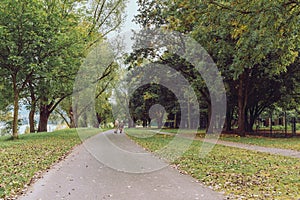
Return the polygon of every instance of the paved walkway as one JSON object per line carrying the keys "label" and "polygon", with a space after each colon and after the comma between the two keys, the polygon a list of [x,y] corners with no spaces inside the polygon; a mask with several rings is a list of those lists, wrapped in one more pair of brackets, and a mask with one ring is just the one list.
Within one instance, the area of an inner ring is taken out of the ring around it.
{"label": "paved walkway", "polygon": [[[270,147],[266,147],[255,145],[241,143],[235,142],[226,141],[218,140],[217,141],[215,140],[205,139],[205,142],[214,143],[221,145],[232,147],[234,147],[244,149],[261,152],[273,154],[278,155],[286,156],[300,159],[300,151],[292,150],[288,149],[274,148]],[[190,139],[193,139],[191,135],[183,134],[182,137]],[[160,132],[156,131],[156,133],[170,135],[170,133],[164,132]],[[202,139],[197,139],[203,141],[204,141],[204,139],[200,138]]]}
{"label": "paved walkway", "polygon": [[[218,144],[233,147],[250,150],[261,152],[262,152],[279,155],[291,157],[298,158],[300,159],[300,152],[295,150],[283,149],[278,148],[264,147],[255,145],[245,144],[241,143],[233,142],[218,140],[217,143]],[[205,140],[208,142],[209,142],[209,140]]]}
{"label": "paved walkway", "polygon": [[[102,134],[99,134],[89,139],[73,150],[71,154],[43,175],[43,177],[31,186],[25,195],[19,197],[20,200],[32,200],[43,199],[41,200],[70,199],[75,200],[79,199],[98,200],[102,199],[121,200],[154,200],[166,199],[171,200],[196,199],[213,200],[224,199],[223,195],[211,190],[187,175],[183,175],[163,161],[148,153],[131,141],[126,136],[119,134],[114,134],[111,130]],[[142,157],[136,156],[136,154],[142,154]]]}

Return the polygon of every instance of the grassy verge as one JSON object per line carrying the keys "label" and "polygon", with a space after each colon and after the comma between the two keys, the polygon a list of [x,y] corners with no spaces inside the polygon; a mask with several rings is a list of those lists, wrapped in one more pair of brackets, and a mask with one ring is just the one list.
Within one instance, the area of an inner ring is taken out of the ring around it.
{"label": "grassy verge", "polygon": [[[99,133],[99,129],[67,129],[49,133],[37,133],[20,135],[18,140],[11,140],[10,137],[0,137],[0,198],[4,198],[12,197],[21,192],[33,179],[36,176],[41,172],[49,168],[54,163],[60,159],[70,151],[76,145],[81,143],[81,138],[87,138],[96,134]],[[78,133],[81,135],[79,139]]]}
{"label": "grassy verge", "polygon": [[286,149],[290,149],[300,151],[300,138],[267,138],[251,136],[243,137],[238,137],[230,135],[222,135],[221,140],[243,143],[248,144],[257,145],[267,147],[281,148]]}
{"label": "grassy verge", "polygon": [[[211,186],[216,190],[223,191],[233,199],[294,199],[296,200],[300,198],[300,163],[299,159],[290,158],[281,156],[270,155],[265,153],[261,153],[240,149],[216,145],[210,153],[204,158],[199,158],[199,153],[202,143],[201,141],[194,141],[188,150],[180,158],[175,160],[172,164],[176,165],[180,170],[189,174],[207,185]],[[142,146],[151,151],[155,151],[160,149],[167,145],[173,138],[172,136],[160,135],[149,137],[151,135],[140,133],[144,138],[134,137],[137,131],[132,132],[128,129],[130,137]],[[168,159],[172,155],[167,153],[164,158]]]}
{"label": "grassy verge", "polygon": [[[222,140],[226,141],[237,142],[247,144],[257,145],[260,146],[277,148],[288,149],[300,151],[300,139],[299,137],[289,138],[270,138],[254,136],[241,137],[233,135],[226,135],[222,134],[220,138]],[[203,130],[198,130],[197,133],[197,138],[203,138],[205,135],[205,131]],[[162,129],[159,131],[164,132],[173,133],[177,133],[177,129]],[[188,130],[183,130],[184,134],[193,134],[194,131]],[[150,129],[153,131],[158,131],[158,129]],[[139,129],[140,131],[144,130],[145,132],[145,129]]]}

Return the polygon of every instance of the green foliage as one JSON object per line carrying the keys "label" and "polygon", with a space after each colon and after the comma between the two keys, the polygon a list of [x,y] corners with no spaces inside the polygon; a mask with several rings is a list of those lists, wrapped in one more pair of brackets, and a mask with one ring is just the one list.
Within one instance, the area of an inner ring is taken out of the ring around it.
{"label": "green foliage", "polygon": [[[80,0],[68,1],[59,0],[55,1],[36,0],[32,1],[23,1],[5,0],[0,2],[0,49],[1,53],[0,60],[0,72],[1,76],[0,83],[0,90],[8,91],[0,97],[1,107],[14,103],[13,136],[17,139],[17,127],[19,99],[26,97],[32,110],[39,105],[40,113],[40,122],[39,131],[46,129],[47,123],[49,116],[61,101],[72,94],[75,77],[82,60],[94,44],[104,39],[105,35],[112,31],[117,29],[122,21],[123,11],[125,5],[125,1],[119,0],[97,1],[84,1]],[[89,3],[94,6],[88,6]]]}
{"label": "green foliage", "polygon": [[[139,0],[140,12],[136,17],[136,21],[144,27],[162,27],[165,29],[178,31],[184,34],[189,35],[197,41],[206,49],[217,65],[223,76],[226,85],[228,97],[228,107],[229,109],[227,117],[230,119],[238,106],[238,119],[239,127],[241,132],[252,130],[253,122],[263,110],[274,103],[283,100],[291,104],[295,101],[291,94],[298,94],[293,89],[299,82],[296,74],[299,74],[299,68],[293,65],[299,58],[298,54],[299,50],[299,20],[300,6],[298,2],[294,1],[264,1],[260,0],[246,1],[225,1],[221,0],[207,1],[196,0],[196,1],[185,0],[179,1],[174,0],[162,1],[151,1]],[[174,66],[178,65],[177,70],[190,77],[195,77],[192,71],[186,70],[187,64],[174,59],[174,55],[165,54],[162,60]],[[205,90],[205,83],[198,81],[196,89],[200,92],[209,105],[209,95]],[[145,50],[144,54],[138,52],[135,56],[137,61],[141,55],[149,56],[150,53]]]}
{"label": "green foliage", "polygon": [[106,123],[112,121],[112,114],[111,107],[109,102],[109,98],[115,85],[119,78],[119,72],[120,66],[115,60],[115,55],[107,41],[101,41],[96,44],[91,50],[84,61],[78,73],[76,80],[74,84],[74,92],[72,96],[72,102],[73,112],[77,114],[75,114],[77,125],[79,127],[86,127],[88,126],[99,127],[100,123]]}

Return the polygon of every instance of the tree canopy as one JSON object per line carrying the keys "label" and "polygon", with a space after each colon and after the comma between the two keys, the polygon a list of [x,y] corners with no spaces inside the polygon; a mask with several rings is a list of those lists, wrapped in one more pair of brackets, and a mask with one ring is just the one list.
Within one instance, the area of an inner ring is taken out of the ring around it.
{"label": "tree canopy", "polygon": [[[159,27],[165,29],[178,31],[195,39],[206,49],[217,65],[223,77],[227,89],[228,103],[228,113],[227,118],[230,118],[233,109],[237,108],[238,122],[238,130],[242,137],[249,128],[262,110],[276,102],[278,102],[293,91],[286,89],[295,84],[295,70],[299,71],[294,64],[299,57],[299,20],[300,4],[296,1],[264,1],[260,0],[246,1],[225,1],[221,0],[205,1],[200,0],[194,1],[185,0],[181,1],[172,0],[164,1],[152,1],[138,0],[140,13],[136,16],[136,20],[143,28],[155,28]],[[180,62],[174,59],[174,55],[170,55],[164,54],[168,56],[160,59],[168,63],[181,72],[186,73],[188,77],[194,77],[194,72],[188,70],[188,64]],[[199,92],[203,98],[206,98],[209,106],[209,94],[205,93],[205,85],[200,82],[196,83],[194,89]],[[147,57],[149,53],[135,52],[136,57]],[[230,129],[231,125],[226,125]]]}
{"label": "tree canopy", "polygon": [[84,1],[80,0],[64,1],[47,1],[43,0],[23,1],[4,0],[0,4],[0,65],[1,67],[0,72],[2,77],[0,86],[7,91],[1,98],[1,103],[12,98],[14,111],[13,124],[13,137],[18,138],[17,126],[19,105],[20,99],[27,98],[31,105],[31,118],[32,120],[37,106],[39,108],[40,118],[38,131],[46,131],[49,116],[61,101],[72,94],[75,77],[83,59],[90,49],[93,46],[104,39],[105,35],[116,29],[121,24],[124,6],[124,1],[119,0],[99,1]]}

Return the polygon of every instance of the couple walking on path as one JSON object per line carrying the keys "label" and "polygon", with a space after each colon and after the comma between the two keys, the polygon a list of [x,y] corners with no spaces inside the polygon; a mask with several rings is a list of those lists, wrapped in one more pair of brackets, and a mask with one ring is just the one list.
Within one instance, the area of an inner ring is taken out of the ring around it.
{"label": "couple walking on path", "polygon": [[119,120],[117,120],[119,119],[115,120],[114,127],[115,125],[115,131],[113,132],[117,134],[119,129],[120,133],[122,133],[124,128],[124,124],[123,119],[120,123]]}

